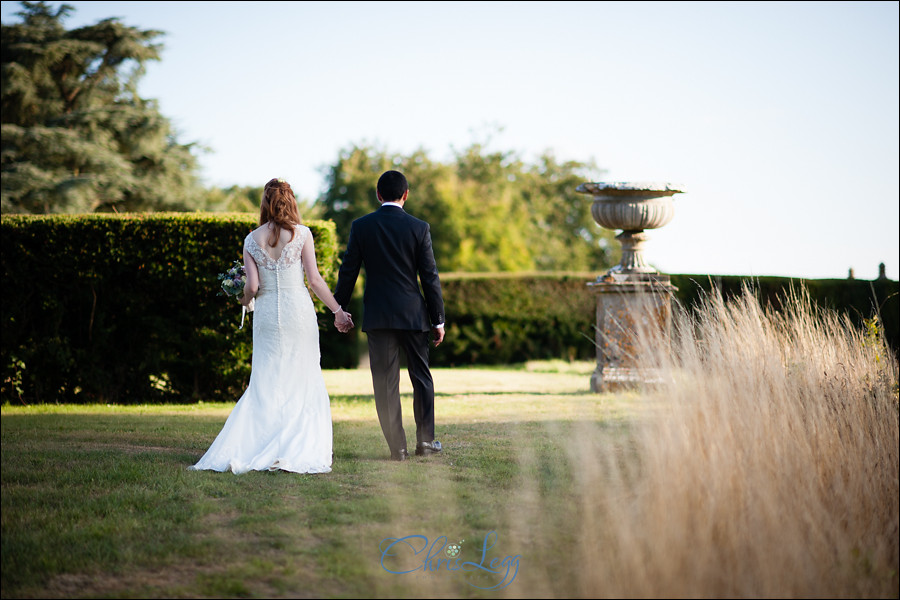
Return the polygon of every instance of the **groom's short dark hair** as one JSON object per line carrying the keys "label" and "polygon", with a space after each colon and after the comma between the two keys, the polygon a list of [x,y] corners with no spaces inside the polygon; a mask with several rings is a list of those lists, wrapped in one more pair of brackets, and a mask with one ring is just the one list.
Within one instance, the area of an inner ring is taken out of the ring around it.
{"label": "groom's short dark hair", "polygon": [[400,200],[405,192],[408,190],[408,182],[404,175],[400,172],[391,170],[382,174],[377,183],[377,192],[382,201],[387,202]]}

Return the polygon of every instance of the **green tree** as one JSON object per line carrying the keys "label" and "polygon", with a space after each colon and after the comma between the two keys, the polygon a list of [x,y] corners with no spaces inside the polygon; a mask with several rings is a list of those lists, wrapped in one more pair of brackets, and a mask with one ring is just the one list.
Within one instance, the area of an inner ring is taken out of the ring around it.
{"label": "green tree", "polygon": [[529,230],[532,236],[530,244],[534,252],[537,270],[588,270],[605,269],[618,263],[621,258],[621,248],[619,242],[615,241],[615,232],[599,227],[591,214],[592,197],[575,191],[580,184],[592,179],[586,177],[586,173],[599,172],[595,164],[572,161],[559,162],[549,150],[539,157],[537,163],[527,167],[520,185],[524,202],[529,208],[532,226]]}
{"label": "green tree", "polygon": [[514,153],[489,151],[484,145],[476,143],[456,153],[448,164],[434,161],[421,149],[406,156],[367,146],[353,146],[341,152],[336,163],[326,170],[326,191],[318,201],[324,219],[334,220],[341,243],[345,244],[353,220],[376,209],[378,205],[375,189],[378,177],[384,170],[395,169],[404,173],[410,183],[410,198],[406,210],[430,223],[436,259],[442,271],[488,272],[505,271],[582,271],[606,269],[619,259],[612,251],[619,244],[611,243],[614,233],[596,226],[590,213],[590,197],[575,192],[576,186],[586,180],[584,173],[597,168],[591,164],[572,161],[561,163],[547,152],[534,164],[527,164]]}
{"label": "green tree", "polygon": [[64,4],[55,11],[45,2],[22,2],[21,23],[2,26],[2,119],[2,194],[2,212],[31,213],[185,210],[195,207],[202,192],[196,174],[197,166],[192,144],[178,144],[169,120],[161,115],[154,100],[141,99],[136,89],[147,61],[159,59],[160,45],[153,42],[162,32],[125,26],[116,19],[107,19],[91,25],[67,31],[62,22],[74,8]]}
{"label": "green tree", "polygon": [[201,210],[212,212],[258,212],[262,188],[250,186],[231,186],[227,188],[211,187],[204,192]]}
{"label": "green tree", "polygon": [[[246,212],[258,214],[263,190],[263,186],[242,186],[234,185],[226,188],[214,187],[206,188],[197,209],[209,212]],[[298,197],[297,201],[301,219],[305,221],[322,219],[323,205]]]}
{"label": "green tree", "polygon": [[370,212],[378,206],[376,191],[377,176],[386,170],[398,168],[394,161],[402,162],[402,157],[389,155],[384,151],[365,146],[354,146],[340,152],[336,163],[328,168],[325,174],[327,189],[317,202],[322,208],[324,218],[334,221],[340,239],[345,242],[353,220]]}

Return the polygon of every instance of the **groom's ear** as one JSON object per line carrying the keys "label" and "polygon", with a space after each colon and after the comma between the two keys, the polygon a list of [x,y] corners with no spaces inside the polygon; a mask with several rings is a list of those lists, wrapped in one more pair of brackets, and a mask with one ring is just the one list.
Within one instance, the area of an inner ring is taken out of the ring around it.
{"label": "groom's ear", "polygon": [[385,202],[384,201],[379,192],[376,191],[376,196],[379,202],[381,203]]}

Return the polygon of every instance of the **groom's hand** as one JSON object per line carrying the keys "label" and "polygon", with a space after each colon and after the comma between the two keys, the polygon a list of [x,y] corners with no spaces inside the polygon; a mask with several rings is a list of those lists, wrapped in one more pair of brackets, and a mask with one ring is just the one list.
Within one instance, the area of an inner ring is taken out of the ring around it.
{"label": "groom's hand", "polygon": [[433,327],[432,329],[434,346],[437,347],[443,340],[445,331],[444,327]]}

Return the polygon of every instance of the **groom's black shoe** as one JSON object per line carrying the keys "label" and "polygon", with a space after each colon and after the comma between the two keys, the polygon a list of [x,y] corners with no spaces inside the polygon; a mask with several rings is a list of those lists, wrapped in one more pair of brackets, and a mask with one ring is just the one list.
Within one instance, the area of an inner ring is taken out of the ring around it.
{"label": "groom's black shoe", "polygon": [[427,456],[436,453],[440,453],[442,449],[441,443],[436,440],[431,442],[418,442],[416,448],[415,454],[418,456]]}
{"label": "groom's black shoe", "polygon": [[397,451],[391,453],[391,459],[395,461],[405,461],[409,459],[409,455],[407,449],[404,448]]}

